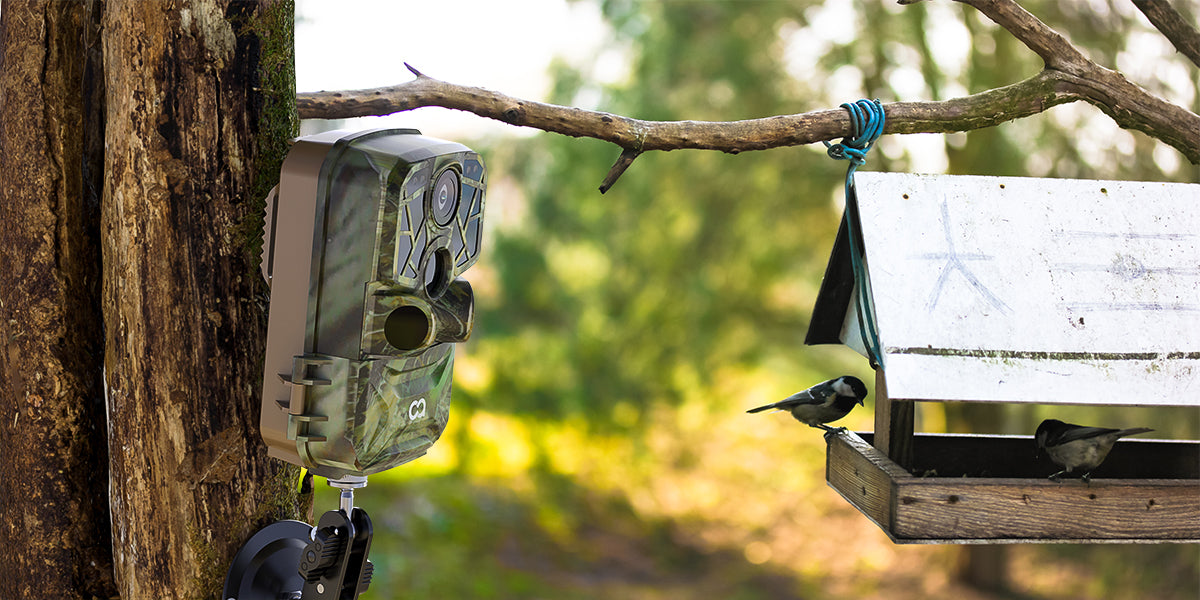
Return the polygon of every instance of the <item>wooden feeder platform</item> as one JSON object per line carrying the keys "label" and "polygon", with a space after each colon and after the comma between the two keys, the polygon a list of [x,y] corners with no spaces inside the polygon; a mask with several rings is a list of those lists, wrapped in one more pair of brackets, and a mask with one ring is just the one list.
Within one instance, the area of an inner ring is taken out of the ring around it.
{"label": "wooden feeder platform", "polygon": [[[1191,408],[1200,419],[1200,199],[1200,185],[1106,181],[858,173],[856,211],[843,219],[810,323],[806,344],[844,344],[866,355],[865,340],[877,347],[874,432],[833,436],[827,450],[827,482],[898,543],[1010,543],[1043,542],[1132,543],[1200,542],[1200,441],[1120,440],[1090,480],[1046,478],[1059,469],[1047,459],[1035,461],[1034,425],[1025,436],[913,434],[916,402],[973,402]],[[862,271],[853,272],[847,222],[854,216],[864,255]],[[1081,423],[1114,428],[1138,426],[1135,409],[1126,423]]]}
{"label": "wooden feeder platform", "polygon": [[1045,475],[1058,469],[1051,463],[1033,460],[1035,445],[1031,436],[998,436],[919,434],[913,437],[913,470],[903,468],[873,446],[874,434],[849,432],[833,437],[828,445],[826,478],[829,485],[880,527],[897,543],[1129,543],[1200,542],[1200,443],[1188,441],[1124,440],[1118,443],[1088,484],[1078,479],[1048,480]]}

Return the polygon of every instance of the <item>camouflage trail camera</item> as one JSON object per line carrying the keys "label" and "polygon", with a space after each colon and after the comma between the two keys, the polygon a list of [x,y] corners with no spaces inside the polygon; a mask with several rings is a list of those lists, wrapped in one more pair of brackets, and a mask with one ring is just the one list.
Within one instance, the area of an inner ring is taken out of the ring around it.
{"label": "camouflage trail camera", "polygon": [[476,262],[480,250],[486,170],[478,154],[459,144],[422,136],[418,131],[393,129],[351,133],[335,131],[298,139],[283,164],[280,183],[268,199],[263,269],[272,290],[260,426],[271,456],[302,466],[323,477],[366,476],[418,458],[440,437],[448,418],[455,343],[467,340],[473,323],[472,287],[460,275]]}

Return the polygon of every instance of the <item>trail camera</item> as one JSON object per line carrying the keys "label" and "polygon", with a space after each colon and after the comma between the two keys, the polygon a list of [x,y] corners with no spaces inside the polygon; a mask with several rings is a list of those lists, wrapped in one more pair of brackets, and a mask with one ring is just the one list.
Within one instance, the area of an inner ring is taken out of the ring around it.
{"label": "trail camera", "polygon": [[240,600],[345,600],[357,598],[369,586],[374,565],[368,560],[373,528],[367,512],[353,505],[353,490],[366,485],[366,476],[418,458],[439,438],[448,420],[455,343],[467,340],[473,324],[473,297],[470,285],[460,277],[477,260],[480,248],[486,171],[479,155],[462,145],[423,136],[417,130],[393,129],[352,133],[337,131],[297,139],[283,164],[279,185],[268,195],[262,268],[271,290],[260,430],[271,456],[305,467],[341,490],[339,509],[325,512],[315,526],[292,520],[277,521],[256,532],[235,555],[227,574],[222,597]]}
{"label": "trail camera", "polygon": [[448,418],[455,343],[465,341],[472,331],[473,297],[469,283],[460,277],[479,258],[486,172],[480,156],[463,145],[424,136],[415,130],[392,129],[353,133],[335,131],[298,139],[283,164],[280,183],[268,199],[262,270],[272,288],[261,414],[261,432],[271,455],[331,479],[372,474],[418,458],[440,437]]}

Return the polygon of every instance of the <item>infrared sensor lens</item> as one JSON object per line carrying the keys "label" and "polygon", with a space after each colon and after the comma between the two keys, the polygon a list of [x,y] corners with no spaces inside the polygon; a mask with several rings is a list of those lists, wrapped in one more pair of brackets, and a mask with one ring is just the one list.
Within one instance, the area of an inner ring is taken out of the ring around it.
{"label": "infrared sensor lens", "polygon": [[450,282],[451,260],[449,252],[444,248],[439,248],[426,258],[423,276],[426,294],[430,300],[435,300],[441,297],[448,287]]}

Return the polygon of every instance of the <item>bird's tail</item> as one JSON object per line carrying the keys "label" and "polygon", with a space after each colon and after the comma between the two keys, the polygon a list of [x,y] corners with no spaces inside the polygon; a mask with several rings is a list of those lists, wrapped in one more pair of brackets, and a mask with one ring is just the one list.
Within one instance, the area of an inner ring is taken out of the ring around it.
{"label": "bird's tail", "polygon": [[770,409],[777,408],[777,404],[774,403],[750,409],[745,412],[750,413],[756,413],[764,411]]}
{"label": "bird's tail", "polygon": [[1119,438],[1121,437],[1154,431],[1153,429],[1144,427],[1139,427],[1137,428],[1132,428],[1124,429],[1120,430],[1115,433],[1115,437]]}

